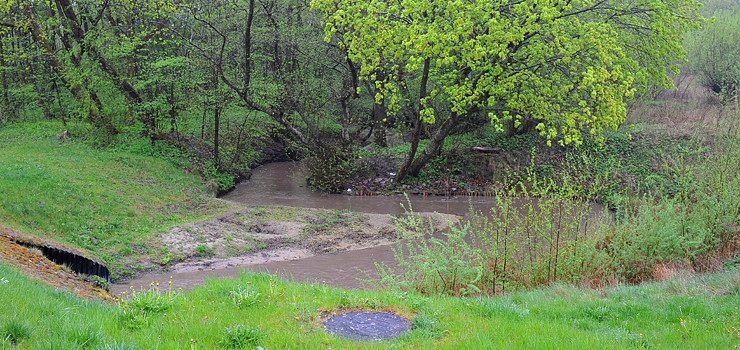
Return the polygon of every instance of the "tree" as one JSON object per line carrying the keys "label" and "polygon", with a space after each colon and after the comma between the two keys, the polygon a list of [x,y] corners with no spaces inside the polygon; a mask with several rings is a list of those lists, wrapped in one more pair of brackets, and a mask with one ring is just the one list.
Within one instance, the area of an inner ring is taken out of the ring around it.
{"label": "tree", "polygon": [[[313,0],[312,6],[323,14],[327,41],[340,32],[350,60],[359,63],[361,78],[374,82],[392,114],[405,109],[416,122],[411,151],[395,179],[400,182],[407,174],[416,175],[442,147],[445,138],[462,119],[472,113],[487,113],[492,123],[502,130],[507,121],[517,126],[526,119],[535,120],[537,130],[551,142],[581,144],[584,130],[601,141],[601,131],[606,128],[616,128],[626,119],[625,99],[631,97],[637,87],[651,80],[666,87],[670,85],[666,69],[677,70],[675,63],[683,60],[682,34],[698,27],[703,19],[696,13],[699,4],[693,0],[639,0],[627,2],[617,0],[551,1],[414,0],[398,1],[376,0]],[[423,151],[417,152],[422,123],[434,127],[429,143]]]}
{"label": "tree", "polygon": [[[156,112],[146,105],[152,105],[145,93],[135,87],[137,58],[143,49],[150,49],[155,45],[163,45],[162,29],[169,23],[169,14],[176,8],[171,3],[159,0],[137,1],[82,1],[56,0],[44,2],[23,0],[6,2],[0,8],[0,27],[12,28],[15,32],[27,32],[39,55],[44,57],[49,71],[53,72],[53,79],[60,80],[84,109],[83,115],[93,124],[111,134],[119,132],[114,120],[117,111],[111,111],[112,106],[119,106],[121,103],[104,103],[105,96],[116,101],[121,96],[128,102],[130,109],[137,110],[139,119],[145,124],[147,135],[152,136],[156,128]],[[38,96],[43,96],[44,92],[37,83]]]}
{"label": "tree", "polygon": [[[285,130],[288,142],[304,149],[322,149],[326,132],[331,133],[335,127],[349,127],[349,123],[340,123],[339,118],[352,119],[350,99],[356,97],[356,90],[350,76],[351,62],[346,62],[346,54],[336,46],[327,45],[323,40],[323,29],[311,12],[307,0],[234,0],[204,1],[194,0],[181,6],[191,20],[185,34],[179,34],[206,63],[213,67],[221,82],[239,101],[239,106],[268,116]],[[351,132],[337,132],[347,138],[351,139]]]}

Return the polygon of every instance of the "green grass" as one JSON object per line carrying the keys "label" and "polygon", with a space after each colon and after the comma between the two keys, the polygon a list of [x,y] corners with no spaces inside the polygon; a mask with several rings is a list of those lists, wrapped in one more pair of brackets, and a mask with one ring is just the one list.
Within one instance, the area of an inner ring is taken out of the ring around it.
{"label": "green grass", "polygon": [[[731,349],[740,346],[740,273],[738,269],[700,276],[678,275],[665,282],[592,290],[556,284],[529,292],[517,292],[494,298],[427,297],[410,292],[388,291],[347,291],[323,285],[290,283],[266,274],[245,274],[234,280],[213,280],[183,295],[159,287],[127,293],[132,296],[113,306],[83,300],[32,281],[0,263],[0,349],[182,349],[245,348],[365,349],[412,348],[617,349],[623,348],[684,349]],[[77,141],[61,142],[54,137],[61,125],[50,123],[16,125],[0,129],[0,224],[89,250],[107,262],[117,278],[149,267],[135,264],[140,258],[170,262],[173,254],[157,244],[157,235],[170,226],[194,221],[231,209],[224,203],[208,199],[200,179],[186,174],[172,163],[125,148],[96,149]],[[415,329],[399,339],[381,343],[364,343],[345,340],[326,334],[319,320],[323,314],[355,309],[391,311],[408,318]],[[676,178],[687,188],[706,188],[708,193],[722,194],[721,207],[696,190],[676,199],[707,206],[707,216],[734,223],[737,218],[715,214],[736,211],[737,177],[711,177],[721,169],[736,169],[737,142],[708,159],[703,171],[686,172],[676,161]],[[629,166],[630,140],[615,138],[613,147],[593,159],[611,156]],[[257,207],[255,215],[277,219],[296,216],[291,208],[272,212]],[[321,218],[327,221],[339,220],[340,211]],[[651,170],[635,167],[634,174],[646,174]],[[642,152],[638,158],[646,158],[650,152]]]}
{"label": "green grass", "polygon": [[[288,282],[272,275],[244,273],[238,278],[210,280],[188,293],[179,294],[157,286],[135,292],[117,305],[81,300],[70,294],[52,289],[28,279],[0,263],[0,274],[6,281],[0,288],[0,325],[23,323],[24,335],[12,339],[0,339],[2,348],[29,349],[65,348],[70,349],[181,349],[250,348],[278,349],[287,348],[316,349],[390,349],[395,348],[470,349],[731,349],[740,345],[740,269],[702,276],[680,275],[668,281],[637,286],[587,290],[562,285],[490,298],[425,297],[421,295],[396,291],[352,291],[337,289],[321,284],[303,284]],[[326,333],[320,321],[322,314],[351,309],[378,310],[395,312],[411,320],[413,330],[397,339],[385,342],[369,343],[345,340]]]}
{"label": "green grass", "polygon": [[157,233],[170,226],[192,221],[228,210],[230,205],[213,200],[207,195],[201,179],[185,173],[169,162],[150,156],[137,155],[127,151],[105,150],[97,149],[72,140],[61,142],[53,136],[62,125],[51,123],[33,124],[19,124],[0,129],[0,202],[0,224],[88,250],[113,267],[114,278],[129,275],[136,270],[147,269],[131,262],[146,256],[158,262],[169,253],[156,243]]}

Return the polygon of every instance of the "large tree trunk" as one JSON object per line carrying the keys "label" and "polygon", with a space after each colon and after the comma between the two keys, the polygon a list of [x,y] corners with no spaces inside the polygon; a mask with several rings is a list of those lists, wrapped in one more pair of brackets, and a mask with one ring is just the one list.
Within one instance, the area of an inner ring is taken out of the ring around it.
{"label": "large tree trunk", "polygon": [[427,95],[427,87],[431,62],[429,58],[426,58],[424,64],[420,87],[418,103],[410,108],[412,111],[413,117],[415,121],[415,130],[412,138],[410,151],[409,152],[404,163],[399,170],[396,177],[394,179],[394,183],[399,184],[410,172],[411,166],[415,159],[420,139],[423,121],[421,118],[421,108],[422,110],[421,102]]}
{"label": "large tree trunk", "polygon": [[408,175],[414,176],[418,175],[425,165],[434,157],[439,154],[444,144],[444,140],[453,128],[457,125],[458,119],[456,114],[452,113],[442,124],[431,139],[429,143],[419,156],[412,161],[408,169]]}
{"label": "large tree trunk", "polygon": [[394,179],[394,183],[398,184],[408,176],[411,165],[417,153],[422,127],[423,129],[422,122],[419,118],[416,122],[413,137],[412,135],[411,146],[409,152],[404,163],[399,170],[396,177]]}

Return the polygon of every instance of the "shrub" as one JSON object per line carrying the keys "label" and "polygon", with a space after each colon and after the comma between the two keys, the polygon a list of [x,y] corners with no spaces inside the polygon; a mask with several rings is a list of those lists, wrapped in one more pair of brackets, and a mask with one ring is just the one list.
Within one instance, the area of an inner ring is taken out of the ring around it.
{"label": "shrub", "polygon": [[222,332],[221,338],[219,342],[219,346],[226,348],[244,348],[249,345],[255,344],[265,336],[263,332],[256,328],[240,324],[229,327],[225,327]]}
{"label": "shrub", "polygon": [[431,230],[432,225],[425,224],[420,217],[410,214],[396,220],[396,226],[401,238],[395,250],[395,257],[402,272],[398,273],[381,265],[377,265],[381,283],[393,288],[413,289],[425,294],[443,294],[462,295],[503,292],[545,284],[555,281],[577,282],[589,275],[598,262],[594,261],[594,236],[599,225],[589,216],[591,208],[577,200],[573,200],[567,184],[557,189],[553,182],[542,182],[532,175],[527,186],[520,183],[518,187],[522,197],[515,197],[515,193],[503,191],[497,195],[489,213],[470,213],[475,220],[460,226],[452,225],[442,238],[436,238]]}
{"label": "shrub", "polygon": [[685,42],[687,52],[688,66],[693,73],[698,75],[702,85],[726,98],[735,96],[740,88],[740,63],[737,59],[740,55],[740,11],[725,10],[715,13],[715,22],[708,24],[701,30],[688,35]]}
{"label": "shrub", "polygon": [[310,185],[322,191],[333,193],[338,193],[343,191],[350,177],[355,171],[355,164],[357,157],[356,150],[350,146],[344,146],[337,142],[326,141],[323,145],[315,147],[308,158],[307,163],[307,169],[309,173],[308,181]]}
{"label": "shrub", "polygon": [[[636,283],[652,279],[658,264],[667,264],[698,272],[711,271],[736,264],[740,242],[740,168],[740,139],[735,136],[717,133],[710,147],[665,159],[666,178],[672,185],[670,192],[665,190],[635,198],[623,197],[618,219],[597,220],[582,198],[594,198],[593,193],[604,190],[602,185],[584,184],[578,172],[561,174],[557,179],[540,180],[536,171],[528,172],[516,186],[503,186],[516,190],[501,191],[495,196],[489,213],[471,213],[474,222],[450,228],[448,232],[435,234],[419,217],[410,213],[395,222],[400,238],[395,254],[400,270],[390,269],[383,265],[376,265],[381,283],[390,288],[405,290],[410,289],[426,294],[492,294],[557,282],[582,283],[594,286],[617,282]],[[606,175],[598,181],[609,183]]]}
{"label": "shrub", "polygon": [[203,258],[213,255],[213,249],[206,245],[200,245],[195,248],[195,253],[199,256]]}

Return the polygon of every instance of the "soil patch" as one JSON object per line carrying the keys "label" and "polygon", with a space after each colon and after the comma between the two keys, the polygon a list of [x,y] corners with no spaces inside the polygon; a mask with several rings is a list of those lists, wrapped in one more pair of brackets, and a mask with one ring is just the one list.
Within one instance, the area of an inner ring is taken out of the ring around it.
{"label": "soil patch", "polygon": [[[180,261],[171,267],[176,272],[218,268],[275,261],[300,259],[312,256],[366,248],[394,242],[397,236],[392,216],[381,214],[370,214],[336,210],[312,209],[277,206],[260,206],[248,208],[209,220],[174,227],[160,237],[160,242],[171,252],[178,254],[173,260]],[[433,213],[419,213],[413,215],[420,215],[428,218],[435,231],[445,229],[449,223],[455,223],[459,220],[456,216]]]}

